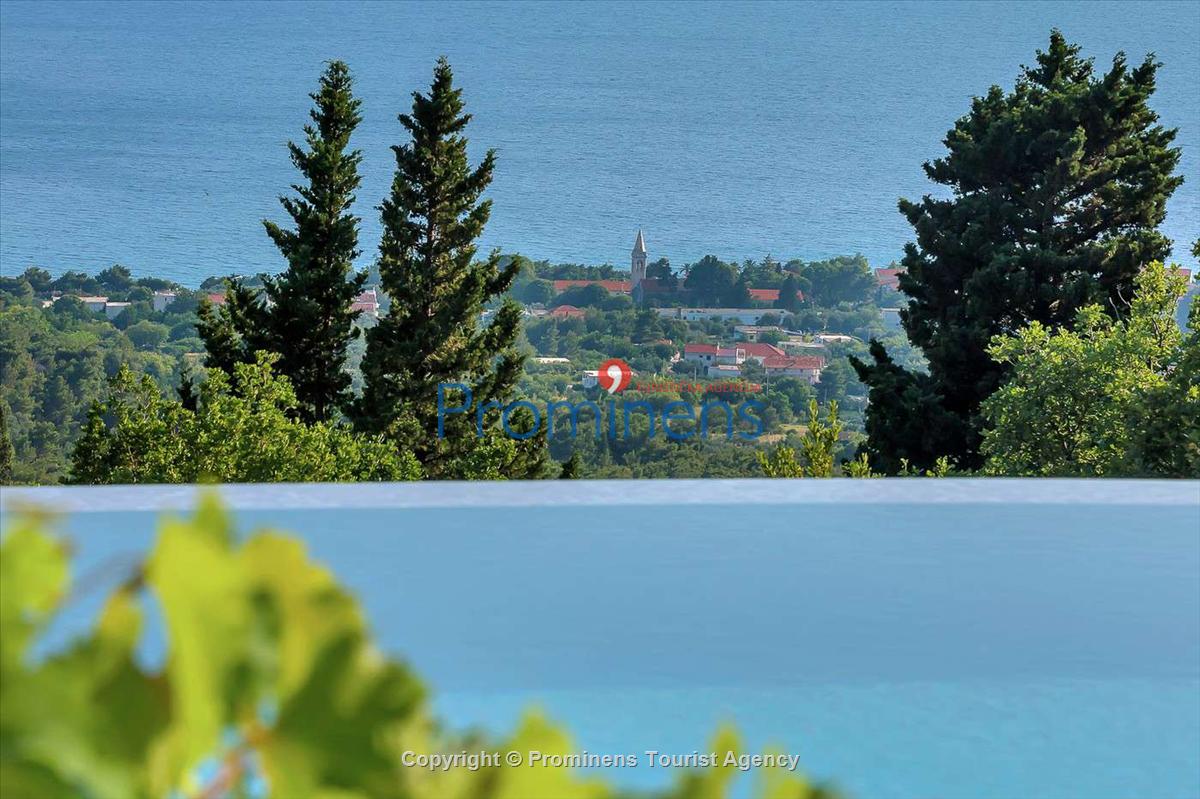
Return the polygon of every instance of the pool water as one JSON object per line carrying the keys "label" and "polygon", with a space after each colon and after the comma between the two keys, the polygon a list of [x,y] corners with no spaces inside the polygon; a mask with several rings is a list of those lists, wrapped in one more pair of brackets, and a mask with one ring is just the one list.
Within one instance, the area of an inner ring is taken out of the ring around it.
{"label": "pool water", "polygon": [[[1200,487],[1198,483],[910,481],[697,481],[553,485],[357,487],[226,489],[241,524],[293,530],[361,597],[383,647],[407,657],[434,689],[435,707],[452,726],[509,731],[531,705],[567,726],[579,747],[593,753],[702,752],[718,723],[733,722],[754,750],[771,744],[801,756],[802,769],[859,797],[1027,797],[1200,797]],[[188,506],[186,495],[75,494],[59,489],[19,497],[86,511],[68,514],[64,527],[79,545],[79,572],[143,552],[152,539],[156,508]],[[632,788],[666,785],[674,773],[643,766],[604,775]],[[57,646],[95,611],[99,595],[73,606],[46,646]],[[161,639],[148,643],[146,658],[161,659]]]}

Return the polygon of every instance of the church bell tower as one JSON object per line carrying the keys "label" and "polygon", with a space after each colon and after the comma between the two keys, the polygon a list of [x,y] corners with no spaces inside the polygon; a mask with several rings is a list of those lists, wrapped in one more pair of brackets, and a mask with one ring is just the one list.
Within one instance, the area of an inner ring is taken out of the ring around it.
{"label": "church bell tower", "polygon": [[647,260],[647,253],[643,236],[642,231],[639,229],[631,255],[631,290],[635,290],[642,281],[646,278]]}

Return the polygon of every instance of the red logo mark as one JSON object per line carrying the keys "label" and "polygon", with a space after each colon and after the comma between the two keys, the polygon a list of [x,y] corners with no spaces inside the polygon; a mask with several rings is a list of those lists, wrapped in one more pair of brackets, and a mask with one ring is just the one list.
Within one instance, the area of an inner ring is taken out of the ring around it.
{"label": "red logo mark", "polygon": [[629,385],[632,375],[631,369],[623,360],[614,358],[603,363],[599,368],[597,379],[599,386],[610,394],[615,394],[623,390]]}

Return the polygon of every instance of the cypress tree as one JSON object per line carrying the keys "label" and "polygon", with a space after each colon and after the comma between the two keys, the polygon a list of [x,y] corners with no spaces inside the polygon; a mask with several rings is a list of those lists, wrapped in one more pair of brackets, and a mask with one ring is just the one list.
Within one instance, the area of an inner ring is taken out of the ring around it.
{"label": "cypress tree", "polygon": [[351,379],[344,369],[348,344],[358,333],[351,305],[366,283],[367,274],[353,271],[353,261],[358,255],[358,218],[349,212],[359,185],[360,151],[347,149],[351,135],[360,121],[360,101],[353,96],[353,79],[345,62],[329,62],[312,97],[311,123],[304,127],[306,148],[289,141],[290,158],[307,182],[291,186],[296,197],[281,196],[279,201],[295,225],[291,230],[264,219],[265,230],[288,263],[287,270],[275,277],[263,276],[265,304],[245,288],[231,286],[225,307],[218,312],[202,308],[200,331],[209,352],[209,364],[229,371],[235,363],[253,361],[253,351],[268,350],[279,354],[275,369],[290,380],[298,399],[298,415],[307,422],[331,419],[348,400]]}
{"label": "cypress tree", "polygon": [[6,485],[11,483],[15,456],[14,450],[8,430],[7,417],[8,413],[5,409],[5,404],[0,400],[0,485]]}
{"label": "cypress tree", "polygon": [[1132,70],[1120,52],[1107,73],[1095,75],[1092,62],[1056,30],[1034,66],[1024,68],[1009,94],[994,85],[946,135],[947,155],[923,167],[929,179],[950,189],[950,197],[900,201],[899,208],[916,231],[916,242],[907,244],[899,287],[910,299],[900,316],[911,341],[922,349],[930,365],[928,376],[908,372],[893,363],[882,346],[872,343],[872,362],[852,361],[870,391],[865,449],[876,468],[896,472],[903,456],[917,469],[932,469],[939,456],[947,456],[960,468],[978,468],[982,426],[978,406],[1003,381],[1006,371],[985,352],[992,335],[1013,332],[1034,320],[1053,327],[1070,324],[1081,306],[1098,301],[1118,315],[1126,313],[1138,271],[1149,262],[1167,258],[1171,242],[1155,229],[1164,219],[1166,200],[1183,179],[1173,174],[1181,153],[1171,146],[1177,131],[1164,129],[1148,105],[1159,65],[1151,55]]}
{"label": "cypress tree", "polygon": [[[495,153],[489,150],[476,168],[470,168],[464,131],[472,116],[465,113],[460,89],[454,88],[451,68],[444,58],[438,61],[429,94],[414,93],[411,113],[398,116],[412,140],[393,147],[397,165],[391,191],[380,207],[384,230],[377,263],[382,287],[391,303],[378,325],[367,331],[367,347],[362,366],[364,390],[355,415],[359,429],[387,432],[416,454],[428,476],[447,477],[478,448],[474,412],[447,416],[443,438],[439,438],[437,410],[439,384],[460,382],[471,389],[475,407],[510,400],[522,369],[523,358],[514,347],[520,324],[520,307],[507,298],[487,323],[479,322],[486,303],[508,291],[518,273],[519,260],[502,263],[498,253],[477,261],[475,241],[488,221],[492,201],[480,199],[493,177]],[[507,477],[522,477],[541,470],[542,463],[518,458]],[[520,444],[529,448],[544,447],[543,435]],[[493,432],[499,410],[491,410],[486,421]],[[451,392],[446,403],[458,405],[463,397]]]}
{"label": "cypress tree", "polygon": [[797,276],[793,273],[788,273],[782,284],[776,306],[777,307],[790,312],[794,312],[798,310],[800,305],[800,301],[797,296],[801,289],[800,282]]}

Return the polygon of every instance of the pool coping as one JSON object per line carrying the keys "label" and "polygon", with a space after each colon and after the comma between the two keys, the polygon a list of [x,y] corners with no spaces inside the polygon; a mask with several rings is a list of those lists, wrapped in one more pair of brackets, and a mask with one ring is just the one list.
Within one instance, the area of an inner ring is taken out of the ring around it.
{"label": "pool coping", "polygon": [[0,512],[9,513],[32,505],[68,513],[140,511],[183,511],[193,508],[202,492],[217,491],[226,505],[237,510],[292,510],[354,508],[523,507],[578,506],[869,504],[1144,505],[1200,507],[1200,480],[1067,479],[1047,478],[900,478],[892,479],[733,479],[524,481],[319,484],[314,483],[194,485],[146,485],[7,487],[0,489]]}

